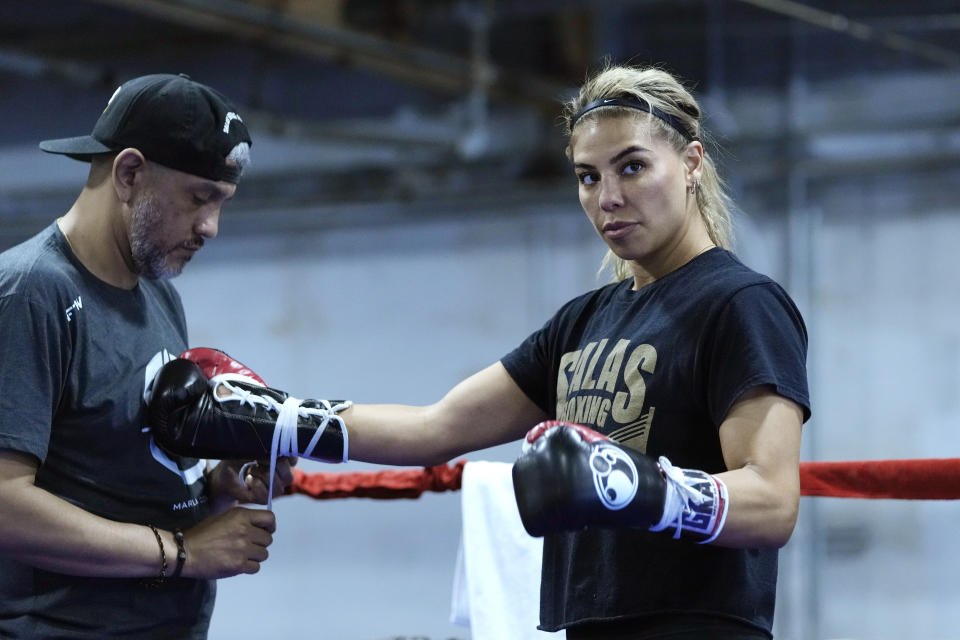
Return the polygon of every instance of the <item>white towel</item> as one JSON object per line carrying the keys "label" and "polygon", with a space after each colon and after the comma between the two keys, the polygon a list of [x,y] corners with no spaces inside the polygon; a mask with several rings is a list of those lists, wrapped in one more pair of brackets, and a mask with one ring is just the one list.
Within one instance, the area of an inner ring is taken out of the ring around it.
{"label": "white towel", "polygon": [[565,637],[565,632],[551,633],[538,631],[540,581],[542,554],[542,539],[529,536],[522,527],[513,491],[511,464],[503,462],[471,461],[464,465],[461,494],[463,527],[454,578],[450,620],[455,624],[470,627],[472,640],[558,640]]}

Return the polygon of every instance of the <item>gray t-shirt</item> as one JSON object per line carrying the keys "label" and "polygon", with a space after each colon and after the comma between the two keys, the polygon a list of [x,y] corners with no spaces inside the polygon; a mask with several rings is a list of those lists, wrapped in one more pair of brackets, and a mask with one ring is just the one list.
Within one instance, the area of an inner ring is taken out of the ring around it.
{"label": "gray t-shirt", "polygon": [[[96,278],[77,260],[55,222],[34,237],[0,254],[0,448],[30,454],[40,462],[35,484],[89,512],[116,521],[186,529],[208,515],[202,460],[169,456],[158,449],[143,424],[144,392],[159,367],[187,348],[186,322],[178,294],[167,281],[142,279],[132,291],[114,287]],[[170,580],[158,589],[145,589],[140,580],[75,577],[41,570],[9,558],[0,557],[0,637],[88,638],[114,636],[145,638],[205,638],[215,597],[215,582],[187,579]]]}

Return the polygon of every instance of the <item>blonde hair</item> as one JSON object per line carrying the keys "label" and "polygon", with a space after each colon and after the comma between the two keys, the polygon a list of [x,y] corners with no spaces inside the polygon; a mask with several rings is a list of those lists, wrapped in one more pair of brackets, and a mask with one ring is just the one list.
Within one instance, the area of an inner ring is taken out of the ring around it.
{"label": "blonde hair", "polygon": [[[703,141],[707,135],[701,126],[701,110],[695,99],[674,75],[655,67],[637,67],[607,64],[601,70],[584,82],[576,96],[563,105],[563,120],[568,136],[567,157],[572,159],[571,143],[573,135],[571,125],[596,121],[603,118],[629,116],[645,119],[658,134],[679,153],[691,140],[662,118],[633,108],[621,106],[605,106],[594,109],[574,120],[586,105],[605,98],[634,97],[670,116],[689,133],[690,138]],[[726,186],[708,152],[704,148],[701,176],[695,190],[697,206],[711,241],[719,247],[731,249],[733,245],[732,214],[733,203],[726,191]],[[608,251],[600,270],[611,267],[617,281],[633,276],[627,262]]]}

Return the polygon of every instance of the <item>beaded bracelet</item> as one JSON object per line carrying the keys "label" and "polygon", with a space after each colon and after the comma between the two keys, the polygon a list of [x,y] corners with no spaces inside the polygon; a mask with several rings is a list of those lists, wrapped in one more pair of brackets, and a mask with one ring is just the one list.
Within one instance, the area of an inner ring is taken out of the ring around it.
{"label": "beaded bracelet", "polygon": [[173,530],[175,541],[177,545],[178,552],[177,553],[177,562],[171,578],[179,578],[186,559],[186,554],[184,544],[184,534],[178,527]]}

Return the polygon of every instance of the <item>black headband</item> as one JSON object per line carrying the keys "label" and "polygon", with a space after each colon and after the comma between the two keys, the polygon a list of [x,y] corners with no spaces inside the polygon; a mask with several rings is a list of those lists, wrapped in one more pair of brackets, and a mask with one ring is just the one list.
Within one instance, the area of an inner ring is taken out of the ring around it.
{"label": "black headband", "polygon": [[584,106],[570,121],[570,130],[571,134],[576,123],[587,113],[598,108],[612,106],[626,107],[649,113],[665,122],[677,131],[688,141],[697,140],[696,136],[690,134],[680,120],[671,114],[665,112],[641,99],[631,95],[625,95],[616,97],[604,98],[593,101]]}

